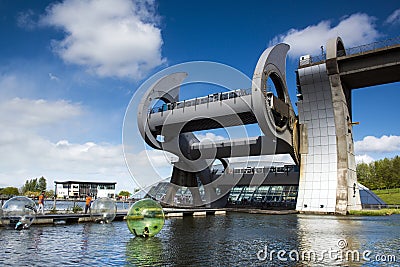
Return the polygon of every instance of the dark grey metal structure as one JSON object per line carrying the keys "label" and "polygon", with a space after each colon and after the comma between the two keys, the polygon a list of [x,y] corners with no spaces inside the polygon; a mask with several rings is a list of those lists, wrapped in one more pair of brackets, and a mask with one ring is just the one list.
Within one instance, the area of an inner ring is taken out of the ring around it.
{"label": "dark grey metal structure", "polygon": [[[212,175],[210,167],[215,159],[219,159],[227,167],[227,158],[248,156],[271,155],[278,153],[289,153],[298,163],[297,146],[295,140],[297,128],[297,122],[288,93],[285,75],[285,62],[289,46],[284,43],[267,49],[261,56],[254,71],[251,93],[240,90],[212,95],[191,100],[179,101],[179,86],[186,77],[186,73],[176,73],[162,78],[151,86],[143,98],[138,110],[138,123],[141,134],[147,144],[156,149],[162,149],[179,156],[179,161],[174,164],[171,181],[172,185],[165,201],[170,204],[180,185],[189,187],[193,196],[195,206],[214,203],[228,193],[233,184],[230,176],[223,173],[217,179]],[[192,131],[222,128],[253,123],[258,123],[264,135],[258,137],[224,141],[208,144],[200,143]],[[149,105],[156,99],[164,101],[166,105],[158,112],[147,112],[153,108]],[[277,89],[278,97],[267,92],[266,83],[270,76]],[[205,189],[207,195],[207,199],[204,203],[200,197],[198,190],[199,181]],[[259,177],[252,182],[261,184],[265,177]],[[159,134],[163,137],[163,142],[156,139]]]}

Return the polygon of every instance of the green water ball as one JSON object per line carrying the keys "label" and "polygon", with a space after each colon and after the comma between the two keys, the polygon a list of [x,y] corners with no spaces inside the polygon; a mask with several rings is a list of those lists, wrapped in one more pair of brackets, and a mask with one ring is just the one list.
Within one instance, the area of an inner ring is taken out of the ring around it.
{"label": "green water ball", "polygon": [[17,229],[19,230],[28,228],[34,221],[36,217],[36,213],[37,209],[34,201],[24,196],[17,196],[8,200],[3,204],[2,209],[1,219],[2,225],[11,228]]}
{"label": "green water ball", "polygon": [[93,221],[100,223],[109,223],[113,221],[115,219],[117,210],[117,206],[115,201],[114,200],[107,197],[97,198],[92,204],[91,209],[91,217]]}
{"label": "green water ball", "polygon": [[129,229],[135,236],[144,237],[152,237],[161,231],[164,224],[165,218],[163,210],[161,206],[158,202],[148,198],[137,201],[137,202],[132,205],[127,214],[126,222]]}

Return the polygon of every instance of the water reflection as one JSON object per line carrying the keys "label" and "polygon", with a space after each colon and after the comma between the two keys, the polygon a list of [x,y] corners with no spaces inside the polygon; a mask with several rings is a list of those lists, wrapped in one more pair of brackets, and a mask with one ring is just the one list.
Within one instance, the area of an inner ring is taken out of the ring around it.
{"label": "water reflection", "polygon": [[34,255],[39,252],[39,247],[40,247],[42,231],[33,231],[25,230],[21,231],[9,230],[4,230],[0,232],[0,242],[4,255],[2,255],[0,262],[0,266],[2,262],[8,264],[15,262],[22,262],[26,261],[26,258]]}
{"label": "water reflection", "polygon": [[[362,253],[360,249],[360,241],[357,234],[355,236],[353,231],[363,226],[359,221],[346,220],[336,216],[327,216],[323,217],[319,216],[312,216],[299,215],[298,220],[299,253],[301,261],[304,263],[308,263],[308,266],[338,266],[351,264],[353,266],[361,266],[360,254],[356,254],[358,250]],[[346,251],[351,250],[355,252],[355,254]]]}
{"label": "water reflection", "polygon": [[[175,245],[170,247],[170,262],[172,265],[195,266],[204,266],[211,262],[215,263],[215,265],[220,265],[225,262],[223,258],[227,258],[232,257],[232,253],[238,252],[236,248],[234,251],[228,249],[232,245],[237,246],[236,241],[232,236],[234,234],[228,229],[232,229],[232,221],[225,216],[218,217],[199,217],[195,218],[191,217],[186,217],[183,219],[176,219],[170,220],[170,224],[166,233],[167,242]],[[207,257],[200,256],[206,253]]]}
{"label": "water reflection", "polygon": [[[212,216],[200,218],[185,217],[184,219],[179,219],[167,220],[171,223],[167,228],[168,230],[165,237],[172,246],[168,246],[169,256],[169,263],[173,265],[186,266],[206,266],[210,265],[223,266],[279,266],[274,262],[257,260],[257,251],[266,246],[276,247],[280,249],[291,248],[296,248],[296,232],[297,218],[294,216],[269,216],[253,214],[236,214],[225,216]],[[297,263],[286,264],[283,266],[296,266]]]}
{"label": "water reflection", "polygon": [[135,266],[157,266],[166,265],[163,262],[163,247],[161,241],[158,237],[146,238],[135,237],[130,239],[126,246],[126,258],[127,262]]}
{"label": "water reflection", "polygon": [[80,243],[81,250],[82,252],[82,256],[85,256],[88,250],[89,244],[90,232],[92,225],[93,224],[84,224],[83,227],[82,231],[82,235]]}
{"label": "water reflection", "polygon": [[[0,266],[30,266],[34,265],[63,266],[336,266],[396,266],[400,261],[400,214],[386,217],[359,217],[292,215],[285,216],[252,214],[230,213],[225,216],[210,216],[197,218],[189,217],[168,219],[160,233],[154,238],[135,238],[129,231],[125,222],[113,222],[109,224],[99,224],[89,223],[55,226],[33,226],[27,230],[19,231],[0,228]],[[326,258],[320,262],[305,260],[291,260],[286,253],[286,262],[277,258],[278,250],[305,252],[311,250],[320,253],[326,250],[337,249],[338,240],[346,240],[348,249],[360,251],[370,250],[373,257],[377,255],[397,255],[397,263],[372,261],[337,261]],[[259,257],[265,248],[275,251],[272,259]]]}
{"label": "water reflection", "polygon": [[298,215],[298,222],[299,251],[304,253],[311,252],[316,252],[317,259],[310,259],[310,253],[305,255],[309,257],[307,261],[301,261],[311,266],[393,266],[392,262],[380,262],[378,257],[392,255],[400,256],[399,251],[392,248],[399,248],[400,244],[400,232],[398,216],[384,217],[362,217],[328,216],[322,216]]}

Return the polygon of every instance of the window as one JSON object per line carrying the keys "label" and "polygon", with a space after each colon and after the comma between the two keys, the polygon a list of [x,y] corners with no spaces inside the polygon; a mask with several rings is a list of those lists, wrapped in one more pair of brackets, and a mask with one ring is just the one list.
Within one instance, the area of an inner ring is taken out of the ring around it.
{"label": "window", "polygon": [[231,99],[237,97],[237,96],[236,92],[230,92],[229,95],[230,100]]}
{"label": "window", "polygon": [[229,95],[229,93],[222,93],[221,96],[221,100],[225,100],[228,99]]}
{"label": "window", "polygon": [[253,198],[255,202],[262,202],[266,199],[266,195],[267,195],[269,190],[271,186],[260,186],[256,191],[253,196]]}
{"label": "window", "polygon": [[107,184],[106,189],[110,190],[114,190],[115,189],[115,185],[108,185]]}
{"label": "window", "polygon": [[258,167],[256,168],[255,169],[255,173],[263,173],[264,172],[264,168]]}
{"label": "window", "polygon": [[229,202],[234,203],[238,200],[238,198],[240,195],[244,187],[240,186],[235,186],[237,187],[232,188],[230,192],[230,194],[228,200]]}
{"label": "window", "polygon": [[229,204],[235,205],[236,204],[242,205],[259,206],[277,206],[292,207],[296,203],[298,188],[298,186],[276,186],[278,185],[270,186],[263,185],[258,187],[256,186],[237,186],[233,188],[230,192],[228,200]]}
{"label": "window", "polygon": [[254,172],[254,168],[250,167],[248,167],[244,170],[244,173],[249,174],[255,173]]}
{"label": "window", "polygon": [[249,204],[253,202],[253,201],[252,197],[254,193],[257,188],[257,186],[247,186],[249,187],[244,187],[244,189],[238,199],[241,203],[242,204]]}

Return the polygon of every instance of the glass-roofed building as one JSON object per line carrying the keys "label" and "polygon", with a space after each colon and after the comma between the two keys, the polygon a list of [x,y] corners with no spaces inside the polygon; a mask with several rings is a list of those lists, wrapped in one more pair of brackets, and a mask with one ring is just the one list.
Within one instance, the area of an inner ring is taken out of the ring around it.
{"label": "glass-roofed building", "polygon": [[[298,188],[299,168],[294,165],[285,165],[277,167],[273,166],[269,167],[241,167],[243,166],[229,168],[225,171],[225,175],[230,177],[235,183],[227,195],[221,198],[220,206],[227,207],[254,207],[261,208],[294,209],[296,204]],[[153,198],[162,203],[166,197],[169,185],[169,179],[168,179],[151,187],[148,191],[147,196]],[[188,187],[180,187],[177,191],[174,197],[174,206],[192,206],[193,203],[192,194]],[[251,185],[251,180],[255,174],[260,175],[264,177],[264,181],[258,186]],[[214,170],[213,174],[217,176],[221,174],[225,170],[221,170],[220,166],[216,166]],[[203,186],[199,185],[199,190],[202,200],[205,201],[205,195]]]}

